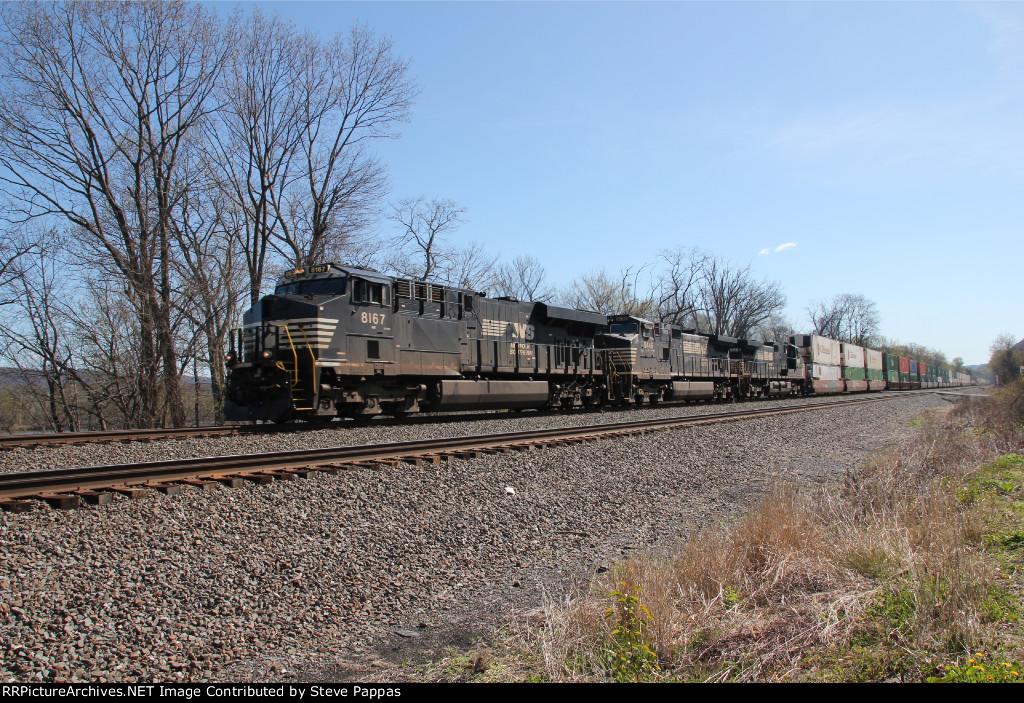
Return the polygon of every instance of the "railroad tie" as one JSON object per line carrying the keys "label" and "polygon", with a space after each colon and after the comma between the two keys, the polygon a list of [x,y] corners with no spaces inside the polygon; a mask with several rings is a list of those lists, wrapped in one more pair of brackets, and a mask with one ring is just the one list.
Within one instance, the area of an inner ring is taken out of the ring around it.
{"label": "railroad tie", "polygon": [[218,482],[213,480],[186,479],[181,481],[182,484],[194,487],[200,490],[208,491],[214,489],[218,486]]}
{"label": "railroad tie", "polygon": [[259,485],[264,485],[273,483],[275,479],[274,476],[264,472],[257,471],[255,472],[247,472],[236,474],[237,477],[256,484]]}
{"label": "railroad tie", "polygon": [[31,497],[45,502],[54,508],[65,510],[74,509],[80,506],[80,499],[77,495],[69,494],[45,493],[40,493]]}
{"label": "railroad tie", "polygon": [[149,491],[141,486],[123,486],[113,486],[108,489],[130,499],[140,499],[149,495]]}
{"label": "railroad tie", "polygon": [[482,454],[482,452],[478,450],[460,450],[451,452],[451,455],[461,459],[468,459],[479,458]]}
{"label": "railroad tie", "polygon": [[88,504],[100,506],[107,505],[113,502],[113,493],[106,491],[97,491],[85,489],[79,489],[74,492],[82,501]]}
{"label": "railroad tie", "polygon": [[307,466],[309,470],[332,475],[336,475],[339,471],[347,468],[348,464],[328,464],[324,465]]}
{"label": "railroad tie", "polygon": [[180,494],[182,490],[182,486],[174,483],[152,482],[147,482],[144,486],[148,489],[152,489],[169,496],[176,496]]}
{"label": "railroad tie", "polygon": [[231,475],[214,475],[209,477],[211,480],[231,488],[240,488],[243,484],[243,479],[241,476]]}
{"label": "railroad tie", "polygon": [[32,501],[20,500],[8,500],[0,500],[0,509],[8,512],[17,513],[25,512],[31,510],[33,506]]}

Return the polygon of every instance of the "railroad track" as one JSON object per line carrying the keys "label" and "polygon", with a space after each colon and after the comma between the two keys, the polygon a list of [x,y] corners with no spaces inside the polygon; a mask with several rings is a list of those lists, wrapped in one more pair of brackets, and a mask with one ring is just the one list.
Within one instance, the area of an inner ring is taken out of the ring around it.
{"label": "railroad track", "polygon": [[[354,425],[354,421],[319,424],[304,423],[276,425],[232,425],[178,428],[162,428],[51,433],[16,434],[0,435],[0,451],[18,448],[31,448],[64,445],[85,445],[95,443],[149,442],[157,440],[254,434],[267,434],[335,429],[341,430]],[[454,422],[476,419],[493,419],[495,414],[473,413],[460,413],[437,416],[412,416],[404,418],[386,418],[373,421],[383,426],[398,424],[420,424]],[[884,395],[892,393],[902,396],[908,395],[906,391],[883,391]],[[937,392],[939,388],[920,392]],[[940,389],[955,393],[957,389]],[[666,408],[672,403],[665,403]]]}
{"label": "railroad track", "polygon": [[83,503],[102,505],[110,503],[116,493],[131,498],[141,498],[153,491],[174,494],[189,486],[208,490],[222,484],[236,488],[247,482],[263,483],[304,478],[314,472],[336,473],[340,471],[442,462],[454,458],[471,458],[486,453],[526,452],[546,447],[605,440],[663,430],[814,411],[829,408],[883,402],[895,398],[927,394],[923,391],[880,396],[860,397],[786,407],[733,411],[702,415],[482,435],[258,454],[200,458],[130,464],[19,472],[0,474],[0,508],[12,511],[23,511],[32,508],[32,499],[44,501],[57,508],[75,508]]}
{"label": "railroad track", "polygon": [[95,443],[138,442],[189,437],[201,437],[265,433],[301,429],[292,426],[260,425],[245,425],[243,426],[215,426],[184,428],[166,428],[72,432],[20,434],[0,435],[0,450],[8,449],[63,445],[81,445]]}

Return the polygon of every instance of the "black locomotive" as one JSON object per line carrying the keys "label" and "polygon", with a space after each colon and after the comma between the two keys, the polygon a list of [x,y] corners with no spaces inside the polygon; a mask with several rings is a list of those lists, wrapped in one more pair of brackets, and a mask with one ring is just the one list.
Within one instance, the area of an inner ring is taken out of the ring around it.
{"label": "black locomotive", "polygon": [[450,410],[597,407],[669,400],[755,397],[800,393],[804,390],[804,361],[796,347],[786,343],[763,344],[727,337],[708,335],[631,316],[611,316],[511,298],[489,298],[483,293],[421,281],[391,278],[377,272],[331,263],[288,272],[271,294],[245,314],[242,327],[232,337],[225,413],[228,420],[270,421],[311,420]]}

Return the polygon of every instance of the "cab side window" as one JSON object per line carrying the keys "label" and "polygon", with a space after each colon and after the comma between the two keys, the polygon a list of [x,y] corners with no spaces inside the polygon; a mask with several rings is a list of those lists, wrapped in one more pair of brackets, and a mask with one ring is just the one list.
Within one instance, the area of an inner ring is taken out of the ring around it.
{"label": "cab side window", "polygon": [[360,303],[367,303],[379,305],[388,305],[390,289],[385,287],[383,283],[372,282],[359,279],[354,279],[352,288],[353,292],[352,296],[353,302]]}

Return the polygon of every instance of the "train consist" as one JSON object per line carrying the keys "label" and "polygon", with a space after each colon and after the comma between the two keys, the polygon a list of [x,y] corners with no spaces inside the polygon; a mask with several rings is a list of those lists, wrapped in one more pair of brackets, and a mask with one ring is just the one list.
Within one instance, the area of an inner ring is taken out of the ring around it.
{"label": "train consist", "polygon": [[234,333],[228,358],[226,418],[237,421],[329,420],[335,417],[365,417],[454,410],[598,407],[678,400],[713,400],[971,384],[971,377],[814,335],[797,335],[784,342],[765,343],[705,334],[628,315],[611,316],[511,298],[490,298],[479,292],[421,281],[392,278],[373,271],[330,263],[289,271],[270,294],[244,315],[243,326]]}

